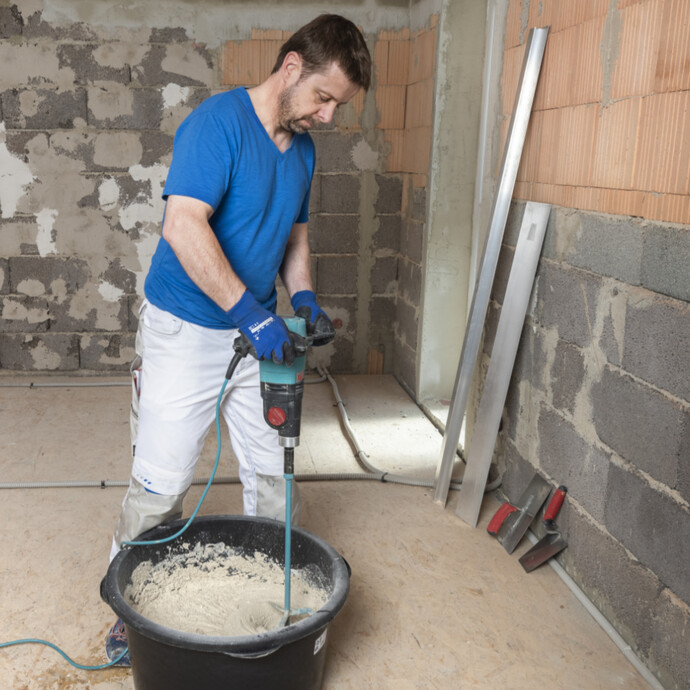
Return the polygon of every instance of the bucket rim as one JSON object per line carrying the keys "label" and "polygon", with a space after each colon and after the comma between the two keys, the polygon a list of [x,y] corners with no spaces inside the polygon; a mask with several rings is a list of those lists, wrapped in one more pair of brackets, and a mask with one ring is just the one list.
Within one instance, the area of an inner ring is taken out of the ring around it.
{"label": "bucket rim", "polygon": [[[118,571],[134,548],[123,549],[113,559],[101,584],[101,597],[126,624],[138,633],[160,643],[190,650],[219,653],[233,656],[260,657],[269,655],[286,645],[322,631],[344,606],[349,590],[350,567],[337,550],[320,537],[300,527],[292,527],[293,538],[297,534],[320,547],[332,561],[333,573],[333,592],[323,607],[306,618],[288,626],[265,632],[241,636],[216,636],[185,632],[164,626],[145,617],[132,608],[123,596],[117,581]],[[268,526],[284,529],[284,523],[268,518],[240,515],[213,515],[195,518],[190,528],[207,526],[214,523],[237,522],[263,523]],[[141,541],[165,538],[179,530],[188,520],[183,519],[155,527],[140,536]]]}

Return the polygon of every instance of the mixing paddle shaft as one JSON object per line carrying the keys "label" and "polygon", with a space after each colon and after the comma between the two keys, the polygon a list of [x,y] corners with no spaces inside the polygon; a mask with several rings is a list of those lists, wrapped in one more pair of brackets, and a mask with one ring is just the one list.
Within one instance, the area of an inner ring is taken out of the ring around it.
{"label": "mixing paddle shaft", "polygon": [[290,614],[291,595],[290,591],[291,573],[291,529],[292,507],[292,482],[294,474],[294,447],[284,447],[284,475],[286,488],[285,505],[285,580],[284,607],[284,613],[279,625],[283,627],[287,624]]}

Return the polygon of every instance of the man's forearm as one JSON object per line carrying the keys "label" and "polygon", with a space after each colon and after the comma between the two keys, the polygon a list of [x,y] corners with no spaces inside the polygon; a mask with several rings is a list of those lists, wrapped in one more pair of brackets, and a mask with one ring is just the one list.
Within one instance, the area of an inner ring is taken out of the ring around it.
{"label": "man's forearm", "polygon": [[311,275],[310,250],[308,240],[307,223],[294,224],[286,249],[280,271],[280,275],[290,296],[302,290],[313,290]]}
{"label": "man's forearm", "polygon": [[170,245],[184,269],[193,282],[222,309],[226,311],[233,307],[241,297],[246,288],[233,269],[223,252],[208,222],[212,211],[211,207],[197,200],[170,196],[167,202],[163,236]]}

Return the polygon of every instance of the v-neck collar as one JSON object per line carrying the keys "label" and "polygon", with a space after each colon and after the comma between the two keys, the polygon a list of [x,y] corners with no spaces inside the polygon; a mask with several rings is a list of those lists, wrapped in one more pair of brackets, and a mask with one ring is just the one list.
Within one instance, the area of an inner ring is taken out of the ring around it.
{"label": "v-neck collar", "polygon": [[241,87],[241,99],[250,116],[254,121],[255,125],[259,128],[278,156],[283,157],[287,155],[293,149],[296,135],[293,133],[288,147],[282,152],[270,136],[256,113],[252,100],[247,91],[246,87]]}

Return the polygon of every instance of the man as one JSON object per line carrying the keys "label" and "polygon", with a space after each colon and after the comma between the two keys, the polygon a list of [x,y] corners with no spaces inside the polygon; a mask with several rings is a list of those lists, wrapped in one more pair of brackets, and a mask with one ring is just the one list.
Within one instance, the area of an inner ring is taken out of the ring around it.
{"label": "man", "polygon": [[[233,350],[233,342],[240,332],[249,337],[258,357],[290,362],[295,356],[292,340],[282,320],[276,317],[276,276],[280,273],[295,312],[306,317],[308,335],[316,335],[315,344],[330,342],[335,333],[329,318],[317,304],[311,280],[307,225],[310,186],[314,167],[314,146],[308,131],[314,124],[331,122],[336,108],[370,85],[371,59],[361,32],[349,21],[337,15],[322,15],[297,31],[282,47],[271,75],[260,85],[250,89],[240,88],[209,98],[187,117],[176,132],[171,165],[163,194],[166,204],[161,238],[145,283],[146,298],[140,312],[141,395],[138,401],[138,422],[131,482],[115,530],[111,559],[124,542],[159,524],[181,517],[183,499],[189,488]],[[245,514],[282,518],[285,510],[283,456],[276,433],[263,420],[257,358],[243,358],[231,378],[222,407],[240,469]],[[127,643],[119,619],[107,637],[106,650],[111,660],[120,655]]]}

